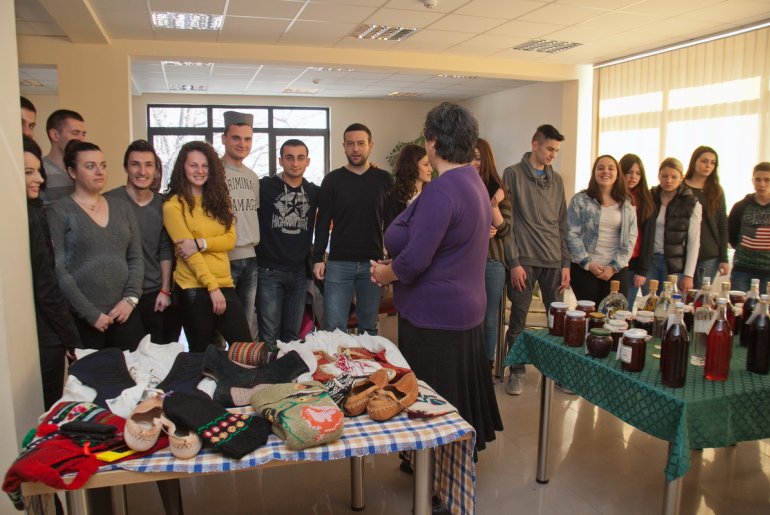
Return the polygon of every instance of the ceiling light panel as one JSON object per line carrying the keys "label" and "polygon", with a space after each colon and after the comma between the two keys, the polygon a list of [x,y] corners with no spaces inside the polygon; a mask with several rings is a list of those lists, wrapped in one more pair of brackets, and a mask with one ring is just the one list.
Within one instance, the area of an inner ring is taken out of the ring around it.
{"label": "ceiling light panel", "polygon": [[217,15],[194,13],[164,12],[155,11],[152,14],[152,22],[154,27],[165,29],[190,30],[201,30],[216,31],[222,28],[223,20],[223,15]]}
{"label": "ceiling light panel", "polygon": [[542,39],[534,39],[512,48],[515,50],[534,52],[549,53],[554,54],[583,45],[582,43],[570,42]]}
{"label": "ceiling light panel", "polygon": [[397,26],[362,24],[350,34],[351,37],[359,39],[365,39],[387,41],[403,41],[418,31],[418,28],[409,28]]}

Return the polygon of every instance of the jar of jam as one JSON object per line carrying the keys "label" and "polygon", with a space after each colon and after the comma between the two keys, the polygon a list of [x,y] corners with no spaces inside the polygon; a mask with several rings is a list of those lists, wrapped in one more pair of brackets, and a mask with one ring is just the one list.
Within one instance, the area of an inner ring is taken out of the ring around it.
{"label": "jar of jam", "polygon": [[652,334],[654,326],[654,313],[651,311],[647,311],[641,310],[637,311],[633,324],[634,328],[646,330],[647,334]]}
{"label": "jar of jam", "polygon": [[594,312],[588,315],[588,330],[596,328],[604,328],[606,322],[606,318],[604,314],[599,312]]}
{"label": "jar of jam", "polygon": [[565,317],[568,310],[568,304],[561,302],[552,302],[549,309],[548,320],[549,333],[554,336],[564,336],[564,327]]}
{"label": "jar of jam", "polygon": [[586,315],[584,311],[572,310],[566,313],[564,328],[564,340],[566,345],[573,347],[581,347],[585,343],[586,323]]}
{"label": "jar of jam", "polygon": [[630,326],[633,320],[634,316],[632,312],[627,310],[616,310],[611,318],[618,320],[622,320],[626,322]]}
{"label": "jar of jam", "polygon": [[628,325],[625,321],[621,320],[609,320],[605,325],[606,329],[610,330],[612,339],[612,350],[615,351],[618,349],[619,340],[623,335],[623,333],[629,329]]}
{"label": "jar of jam", "polygon": [[584,312],[588,317],[592,313],[596,311],[596,305],[594,301],[586,300],[578,300],[576,310]]}
{"label": "jar of jam", "polygon": [[588,355],[597,358],[603,358],[607,357],[611,349],[613,341],[609,330],[601,328],[590,329],[589,335],[587,337],[586,344]]}
{"label": "jar of jam", "polygon": [[639,329],[630,329],[623,334],[623,338],[620,346],[619,355],[622,369],[631,372],[637,372],[643,370],[645,364],[647,335],[646,331]]}

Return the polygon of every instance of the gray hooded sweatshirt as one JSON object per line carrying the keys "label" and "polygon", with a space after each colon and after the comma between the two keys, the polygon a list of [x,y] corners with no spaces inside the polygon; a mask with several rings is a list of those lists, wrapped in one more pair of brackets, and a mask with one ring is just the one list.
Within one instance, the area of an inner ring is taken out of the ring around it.
{"label": "gray hooded sweatshirt", "polygon": [[545,177],[537,177],[529,161],[530,151],[523,155],[521,162],[504,169],[503,182],[511,195],[512,207],[512,228],[507,239],[505,247],[506,267],[511,268],[521,265],[544,268],[570,268],[571,257],[567,245],[567,210],[563,182],[562,178],[549,166],[545,166]]}

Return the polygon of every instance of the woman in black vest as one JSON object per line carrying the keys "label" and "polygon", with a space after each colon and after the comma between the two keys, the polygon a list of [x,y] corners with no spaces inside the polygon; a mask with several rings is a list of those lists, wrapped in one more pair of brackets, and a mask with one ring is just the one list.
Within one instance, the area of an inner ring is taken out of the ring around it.
{"label": "woman in black vest", "polygon": [[659,186],[652,187],[651,192],[655,206],[655,235],[652,247],[652,257],[647,279],[657,279],[661,287],[667,275],[676,273],[679,277],[679,290],[685,292],[693,287],[693,278],[695,273],[700,243],[700,229],[702,217],[702,208],[691,190],[683,181],[684,177],[683,166],[679,160],[669,157],[662,162],[659,168]]}

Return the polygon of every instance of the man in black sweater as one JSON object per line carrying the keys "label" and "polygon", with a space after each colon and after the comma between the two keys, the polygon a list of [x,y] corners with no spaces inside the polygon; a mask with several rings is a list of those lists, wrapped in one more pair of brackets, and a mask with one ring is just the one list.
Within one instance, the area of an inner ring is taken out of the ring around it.
{"label": "man in black sweater", "polygon": [[[380,303],[381,288],[370,281],[370,260],[383,259],[383,212],[384,202],[393,182],[391,174],[370,164],[369,156],[373,146],[370,130],[364,124],[356,123],[347,127],[344,133],[343,144],[348,164],[329,173],[322,182],[319,196],[313,257],[315,278],[324,281],[324,330],[333,330],[337,328],[346,331],[350,305],[355,291],[356,307],[359,333],[377,334],[377,315]],[[330,227],[332,230],[328,262],[324,264],[324,253],[330,238]]]}

